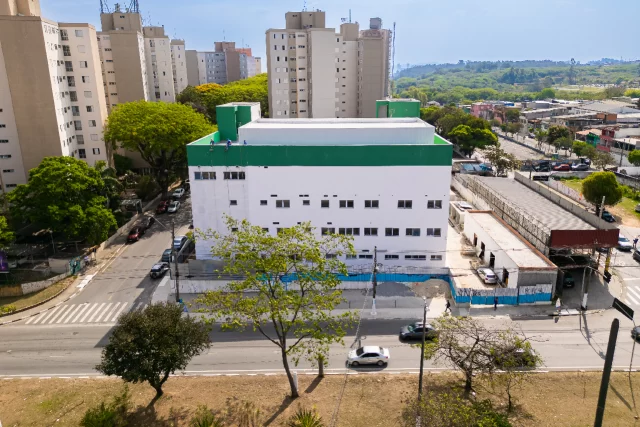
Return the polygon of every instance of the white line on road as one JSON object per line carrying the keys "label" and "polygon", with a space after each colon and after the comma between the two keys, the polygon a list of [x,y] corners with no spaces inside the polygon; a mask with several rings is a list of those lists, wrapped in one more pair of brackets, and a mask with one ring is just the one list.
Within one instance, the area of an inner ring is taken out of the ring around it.
{"label": "white line on road", "polygon": [[36,320],[34,323],[34,324],[36,323],[44,317],[47,313],[47,311],[43,311],[43,312],[37,315],[30,318],[26,323],[27,324],[31,323],[31,321]]}
{"label": "white line on road", "polygon": [[[636,299],[640,300],[640,292],[636,289],[628,287],[627,288],[627,297],[630,298],[635,301]],[[634,302],[637,304],[638,304],[638,302]]]}
{"label": "white line on road", "polygon": [[169,276],[165,276],[162,280],[158,286],[161,287],[165,286],[168,282],[169,280]]}
{"label": "white line on road", "polygon": [[85,286],[86,287],[93,278],[96,275],[92,274],[89,274],[91,275],[86,275],[84,278],[77,287],[77,288],[82,290]]}
{"label": "white line on road", "polygon": [[[110,311],[111,307],[113,304],[114,303],[109,303],[102,313],[97,317],[95,322],[98,323],[106,313]],[[107,317],[108,319],[108,316]]]}
{"label": "white line on road", "polygon": [[80,321],[80,323],[83,323],[87,317],[94,309],[98,307],[97,304],[91,304],[91,308],[87,312],[82,318]]}
{"label": "white line on road", "polygon": [[[43,319],[42,320],[42,324],[44,324],[47,319],[54,313],[59,309],[61,308],[61,306],[57,306],[52,310],[49,311],[47,316]],[[35,324],[39,322],[37,321],[33,323]]]}
{"label": "white line on road", "polygon": [[64,305],[60,308],[62,309],[54,316],[53,316],[49,322],[49,324],[53,324],[57,318],[69,308],[69,305]]}
{"label": "white line on road", "polygon": [[83,303],[82,306],[83,306],[81,311],[71,320],[71,323],[75,323],[75,322],[90,305],[87,303]]}
{"label": "white line on road", "polygon": [[[103,305],[104,307],[106,303],[102,303],[99,307],[94,313],[88,320],[88,323],[92,323],[95,317],[103,310]],[[111,305],[111,303],[108,304]]]}
{"label": "white line on road", "polygon": [[124,310],[128,303],[129,302],[124,302],[122,306],[119,311],[116,312],[116,313],[111,320],[112,322],[117,320],[117,319]]}
{"label": "white line on road", "polygon": [[69,314],[73,311],[74,311],[75,304],[72,304],[65,314],[61,316],[60,317],[56,323],[61,323],[64,318],[68,317]]}
{"label": "white line on road", "polygon": [[[64,324],[65,322],[65,324],[69,322],[70,319],[74,316],[76,312],[82,308],[83,304],[78,304],[76,308],[67,316],[65,316]],[[61,318],[60,320],[62,320]]]}
{"label": "white line on road", "polygon": [[117,311],[118,307],[121,303],[119,301],[108,314],[103,321],[108,322],[111,317],[112,314]]}

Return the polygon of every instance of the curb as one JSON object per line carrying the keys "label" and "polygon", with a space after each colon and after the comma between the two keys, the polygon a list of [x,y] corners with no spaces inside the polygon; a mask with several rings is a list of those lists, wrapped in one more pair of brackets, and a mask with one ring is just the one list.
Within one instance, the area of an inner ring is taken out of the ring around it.
{"label": "curb", "polygon": [[[11,313],[6,316],[11,315],[23,312],[39,306],[44,304],[56,298],[74,284],[75,280],[56,294],[43,301],[21,309]],[[4,322],[0,322],[0,326],[17,322],[21,321],[40,314],[53,308],[58,306],[63,303],[66,302],[77,294],[77,292],[69,297],[53,306],[34,314],[17,319],[9,321]]]}

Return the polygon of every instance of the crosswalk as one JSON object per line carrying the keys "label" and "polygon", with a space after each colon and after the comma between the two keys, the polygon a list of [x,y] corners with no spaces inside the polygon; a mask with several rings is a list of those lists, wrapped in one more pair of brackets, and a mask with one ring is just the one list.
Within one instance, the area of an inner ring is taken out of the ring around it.
{"label": "crosswalk", "polygon": [[640,306],[640,286],[631,286],[627,285],[626,288],[626,295],[625,302],[628,304],[637,305],[635,306]]}
{"label": "crosswalk", "polygon": [[136,303],[122,302],[105,302],[101,303],[97,302],[94,303],[64,304],[27,319],[24,325],[43,325],[66,324],[105,324],[114,323],[120,315],[129,311],[142,310],[148,304],[141,302]]}

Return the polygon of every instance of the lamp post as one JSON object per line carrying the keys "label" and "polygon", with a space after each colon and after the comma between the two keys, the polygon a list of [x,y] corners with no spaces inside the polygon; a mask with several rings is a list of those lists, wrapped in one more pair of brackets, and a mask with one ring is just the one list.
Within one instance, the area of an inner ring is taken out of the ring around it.
{"label": "lamp post", "polygon": [[419,427],[421,426],[421,418],[419,414],[422,395],[423,383],[424,357],[424,350],[426,338],[426,323],[428,307],[427,304],[427,300],[425,296],[423,296],[424,306],[423,314],[422,335],[421,345],[420,364],[419,378],[418,393],[418,414],[416,418],[416,426]]}
{"label": "lamp post", "polygon": [[372,308],[371,315],[375,316],[377,314],[376,309],[376,305],[377,283],[377,274],[378,270],[377,257],[377,246],[374,246],[374,264],[372,276],[373,294]]}

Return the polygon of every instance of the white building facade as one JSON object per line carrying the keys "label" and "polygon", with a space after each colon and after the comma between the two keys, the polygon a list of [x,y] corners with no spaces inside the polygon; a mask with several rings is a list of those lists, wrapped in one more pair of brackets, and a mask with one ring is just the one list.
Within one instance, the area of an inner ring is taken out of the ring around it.
{"label": "white building facade", "polygon": [[[377,246],[379,261],[385,265],[441,269],[445,267],[449,195],[452,155],[451,145],[435,136],[433,127],[417,118],[383,119],[259,119],[259,104],[229,104],[218,107],[219,131],[187,146],[192,198],[193,222],[196,229],[227,233],[224,218],[226,214],[236,219],[245,219],[273,234],[284,228],[310,221],[318,234],[333,233],[353,236],[356,256],[345,260],[349,265],[370,264]],[[209,259],[212,242],[200,240],[196,243],[197,259]],[[236,140],[227,148],[224,140]],[[244,124],[236,130],[236,123]]]}
{"label": "white building facade", "polygon": [[171,42],[168,36],[164,35],[164,27],[144,27],[143,29],[145,48],[145,54],[147,70],[147,81],[152,100],[167,102],[175,102],[175,91]]}
{"label": "white building facade", "polygon": [[187,65],[186,58],[185,42],[182,40],[175,39],[171,41],[171,54],[174,85],[174,91],[177,97],[188,85]]}

